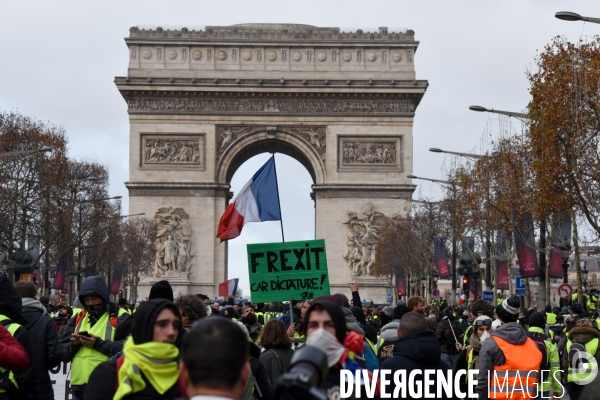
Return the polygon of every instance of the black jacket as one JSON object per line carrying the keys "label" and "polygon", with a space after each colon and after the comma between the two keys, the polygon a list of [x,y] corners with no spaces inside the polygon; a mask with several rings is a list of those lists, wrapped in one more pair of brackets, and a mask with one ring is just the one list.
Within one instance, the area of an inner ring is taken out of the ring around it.
{"label": "black jacket", "polygon": [[261,400],[270,400],[272,392],[271,388],[275,383],[269,381],[266,370],[260,359],[260,348],[254,343],[250,342],[250,358],[249,362],[251,367],[252,373],[256,381],[256,385],[260,391],[261,395],[260,398],[256,392],[255,396]]}
{"label": "black jacket", "polygon": [[[433,331],[427,330],[403,337],[399,339],[394,348],[393,357],[385,360],[381,365],[381,369],[388,369],[392,370],[392,374],[398,370],[406,370],[406,377],[414,370],[438,370],[445,374],[451,369],[449,365],[440,359],[441,355],[441,350],[439,344]],[[434,378],[432,386],[428,389],[430,393],[437,393],[437,379]],[[424,375],[418,375],[414,378],[420,379],[424,386]],[[445,399],[450,397],[436,397],[437,398]],[[423,392],[425,390],[423,385]]]}
{"label": "black jacket", "polygon": [[[86,400],[112,400],[117,388],[117,367],[116,360],[105,362],[96,367],[92,373],[90,380],[85,389],[85,394],[83,398]],[[166,400],[180,398],[181,393],[178,381],[166,392],[161,396],[145,377],[146,387],[141,391],[128,395],[127,399],[147,400],[166,399]]]}
{"label": "black jacket", "polygon": [[[15,378],[19,387],[18,393],[12,396],[7,394],[3,394],[3,399],[33,400],[37,398],[37,388],[35,380],[35,374],[31,360],[34,360],[34,355],[29,344],[29,336],[25,327],[21,326],[15,331],[14,336],[24,348],[27,352],[30,359],[30,366],[22,372],[15,374]],[[10,318],[1,322],[6,327],[13,322],[23,325],[26,324],[21,315],[22,307],[21,299],[12,283],[6,276],[0,274],[0,314]]]}
{"label": "black jacket", "polygon": [[31,361],[33,365],[36,381],[38,394],[37,398],[41,400],[45,399],[54,400],[54,395],[53,388],[48,370],[57,366],[60,362],[58,354],[58,337],[55,325],[51,318],[43,312],[41,303],[38,303],[40,307],[30,306],[23,307],[22,315],[25,321],[25,326],[28,332],[29,338],[29,343],[33,357]]}

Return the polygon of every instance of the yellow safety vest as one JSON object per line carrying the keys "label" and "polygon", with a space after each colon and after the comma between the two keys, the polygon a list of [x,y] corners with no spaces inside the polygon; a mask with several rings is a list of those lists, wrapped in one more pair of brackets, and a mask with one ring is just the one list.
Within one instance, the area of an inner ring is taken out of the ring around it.
{"label": "yellow safety vest", "polygon": [[597,305],[598,299],[595,295],[590,295],[588,298],[587,306],[588,310],[595,310],[597,309]]}
{"label": "yellow safety vest", "polygon": [[[21,327],[21,325],[13,322],[10,323],[10,324],[5,327],[11,335],[12,336],[14,337],[15,332]],[[19,387],[15,377],[13,371],[9,371],[9,380],[13,383],[18,391]],[[0,314],[0,321],[9,320],[10,320],[7,316]],[[0,373],[4,373],[7,369],[0,367]],[[0,388],[0,393],[2,393],[6,392],[6,390]]]}
{"label": "yellow safety vest", "polygon": [[504,299],[502,298],[497,298],[496,301],[496,305],[501,305]]}
{"label": "yellow safety vest", "polygon": [[371,349],[376,356],[377,353],[377,345],[373,343],[368,339],[365,336],[365,339]]}
{"label": "yellow safety vest", "polygon": [[[575,377],[579,380],[585,380],[592,372],[591,364],[585,373],[578,373],[573,369],[569,363],[568,367],[567,382],[574,382]],[[585,351],[595,357],[596,353],[598,349],[599,339],[595,338],[585,344]],[[572,344],[572,340],[567,340],[566,351],[568,355]]]}
{"label": "yellow safety vest", "polygon": [[546,314],[547,322],[548,325],[554,325],[556,322],[556,314],[555,314],[551,312],[548,312],[544,314]]}
{"label": "yellow safety vest", "polygon": [[[72,375],[71,380],[71,385],[84,385],[88,383],[91,374],[96,367],[103,362],[109,360],[109,357],[94,349],[82,346],[72,359],[71,370]],[[95,335],[105,340],[113,341],[115,330],[110,321],[109,312],[105,312],[103,316],[92,327],[89,321],[89,315],[86,315],[75,328],[75,332],[86,331],[90,334]]]}

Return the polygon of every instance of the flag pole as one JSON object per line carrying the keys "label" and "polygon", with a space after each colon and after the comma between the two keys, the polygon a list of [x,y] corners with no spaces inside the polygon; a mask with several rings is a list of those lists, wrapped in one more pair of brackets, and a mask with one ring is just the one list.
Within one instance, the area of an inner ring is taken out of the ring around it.
{"label": "flag pole", "polygon": [[279,192],[278,187],[277,174],[276,170],[275,153],[271,153],[273,154],[273,163],[276,180],[276,188],[277,192],[278,202],[280,217],[280,221],[282,237],[282,242],[285,242],[283,226],[281,209]]}

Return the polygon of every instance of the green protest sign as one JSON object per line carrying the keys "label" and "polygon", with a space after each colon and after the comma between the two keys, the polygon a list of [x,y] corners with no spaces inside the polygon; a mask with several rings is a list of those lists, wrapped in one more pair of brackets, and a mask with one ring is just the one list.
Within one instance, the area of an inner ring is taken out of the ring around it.
{"label": "green protest sign", "polygon": [[324,239],[292,242],[253,244],[247,245],[250,287],[252,302],[274,302],[288,300],[304,300],[330,294],[325,245]]}

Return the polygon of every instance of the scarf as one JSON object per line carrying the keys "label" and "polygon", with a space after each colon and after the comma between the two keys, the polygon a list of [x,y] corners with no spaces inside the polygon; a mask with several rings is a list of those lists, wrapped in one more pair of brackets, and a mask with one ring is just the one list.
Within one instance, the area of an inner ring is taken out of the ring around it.
{"label": "scarf", "polygon": [[179,375],[179,371],[178,364],[176,360],[179,354],[177,347],[169,343],[149,342],[138,345],[135,344],[132,337],[128,337],[123,349],[124,359],[123,363],[118,373],[117,379],[120,384],[113,398],[115,400],[120,400],[132,393],[138,392],[142,390],[146,387],[146,383],[143,378],[142,372],[147,379],[158,393],[162,395],[178,381]]}
{"label": "scarf", "polygon": [[476,368],[478,361],[479,356],[479,352],[482,346],[480,339],[477,335],[476,330],[471,337],[470,342],[470,347],[469,345],[470,351],[471,351],[475,352],[472,357],[472,361],[468,366],[469,370],[473,369],[477,369]]}

